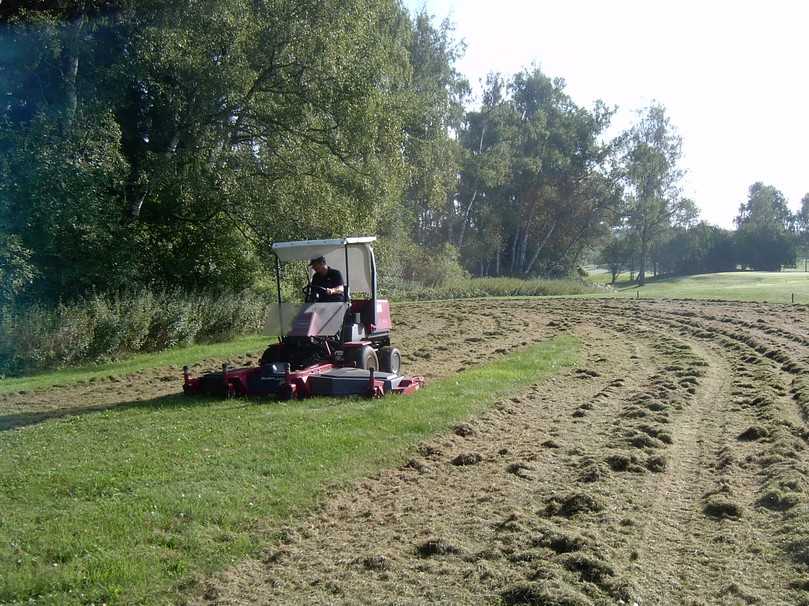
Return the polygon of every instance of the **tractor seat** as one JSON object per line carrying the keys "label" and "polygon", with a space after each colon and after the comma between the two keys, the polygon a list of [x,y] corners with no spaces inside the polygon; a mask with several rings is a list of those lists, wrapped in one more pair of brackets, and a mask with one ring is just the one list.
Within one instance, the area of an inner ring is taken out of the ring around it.
{"label": "tractor seat", "polygon": [[354,314],[360,314],[361,323],[367,327],[371,322],[371,316],[373,301],[369,299],[359,299],[351,301],[351,305],[349,311],[349,313],[353,321]]}

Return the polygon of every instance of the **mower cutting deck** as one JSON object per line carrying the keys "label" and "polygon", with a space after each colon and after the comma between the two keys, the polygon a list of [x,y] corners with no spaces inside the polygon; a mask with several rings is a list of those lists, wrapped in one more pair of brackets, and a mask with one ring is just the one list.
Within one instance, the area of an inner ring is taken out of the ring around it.
{"label": "mower cutting deck", "polygon": [[[192,378],[185,366],[183,391],[187,394],[205,394],[228,397],[247,396],[275,396],[284,399],[326,396],[363,395],[378,398],[389,394],[408,395],[424,385],[423,377],[407,377],[400,374],[401,354],[390,342],[390,308],[387,300],[378,299],[375,260],[371,245],[375,237],[275,243],[272,250],[276,257],[276,277],[279,295],[277,304],[268,318],[267,327],[269,334],[282,336],[264,352],[258,366],[230,369],[225,364],[221,371]],[[302,304],[281,303],[281,263],[324,256],[329,266],[340,270],[345,279],[343,301],[322,301],[318,290],[309,282],[304,290],[306,301]],[[366,298],[351,299],[351,289],[368,294]]]}
{"label": "mower cutting deck", "polygon": [[339,367],[325,362],[300,371],[290,372],[285,365],[271,364],[262,366],[231,369],[223,368],[222,372],[206,374],[197,378],[192,378],[186,373],[183,389],[186,394],[204,394],[225,397],[254,396],[276,396],[281,400],[300,399],[315,396],[335,396],[358,395],[373,397],[382,397],[389,394],[409,395],[424,385],[423,377],[404,377],[394,373],[348,367]]}

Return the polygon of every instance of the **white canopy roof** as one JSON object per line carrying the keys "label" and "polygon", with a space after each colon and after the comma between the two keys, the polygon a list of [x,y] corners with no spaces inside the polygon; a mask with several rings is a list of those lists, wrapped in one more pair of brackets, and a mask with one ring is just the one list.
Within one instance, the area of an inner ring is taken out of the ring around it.
{"label": "white canopy roof", "polygon": [[347,245],[367,245],[376,240],[376,236],[364,236],[362,237],[350,237],[338,239],[316,240],[281,242],[277,242],[272,245],[272,249],[282,262],[294,260],[308,260],[320,256],[326,256],[337,248],[342,249]]}
{"label": "white canopy roof", "polygon": [[[348,280],[351,291],[371,293],[372,289],[372,281],[371,277],[373,265],[371,243],[376,240],[376,236],[365,236],[361,237],[349,237],[338,239],[295,241],[274,243],[271,248],[281,262],[297,260],[308,260],[320,256],[324,256],[328,265],[341,271],[344,280]],[[346,246],[348,246],[348,268],[346,268]]]}

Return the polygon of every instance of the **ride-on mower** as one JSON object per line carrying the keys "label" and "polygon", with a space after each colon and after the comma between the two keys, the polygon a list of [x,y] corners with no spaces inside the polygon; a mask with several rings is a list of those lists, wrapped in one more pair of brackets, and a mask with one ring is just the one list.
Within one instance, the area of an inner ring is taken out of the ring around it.
{"label": "ride-on mower", "polygon": [[[358,394],[379,397],[389,394],[410,394],[424,385],[423,377],[405,377],[400,374],[401,356],[399,350],[391,346],[390,335],[391,323],[389,301],[377,297],[376,263],[372,247],[375,237],[351,237],[340,239],[281,242],[273,244],[278,299],[267,316],[267,334],[279,337],[278,342],[268,346],[256,367],[230,368],[224,365],[221,371],[192,378],[185,366],[183,390],[187,394],[206,394],[230,397],[239,396],[276,396],[284,400],[320,395],[329,396]],[[345,279],[342,301],[324,301],[324,289],[312,285],[311,274],[307,272],[307,285],[303,290],[304,303],[284,303],[281,299],[282,264],[292,261],[303,261],[323,256],[329,266],[339,270]],[[352,298],[351,292],[365,293],[365,298]]]}

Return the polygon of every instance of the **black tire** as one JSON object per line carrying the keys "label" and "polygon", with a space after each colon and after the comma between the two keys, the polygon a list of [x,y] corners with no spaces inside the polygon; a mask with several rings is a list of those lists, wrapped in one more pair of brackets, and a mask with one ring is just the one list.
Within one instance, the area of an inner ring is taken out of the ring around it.
{"label": "black tire", "polygon": [[399,374],[401,367],[401,353],[396,347],[386,346],[379,349],[378,354],[380,366],[380,370],[384,372],[390,372],[395,374]]}
{"label": "black tire", "polygon": [[380,367],[379,362],[375,351],[369,346],[364,346],[362,347],[351,350],[351,361],[355,363],[356,368],[358,368],[366,370],[372,368],[379,371]]}
{"label": "black tire", "polygon": [[258,364],[262,366],[273,363],[281,362],[285,362],[283,354],[283,349],[277,345],[270,345],[264,352]]}

